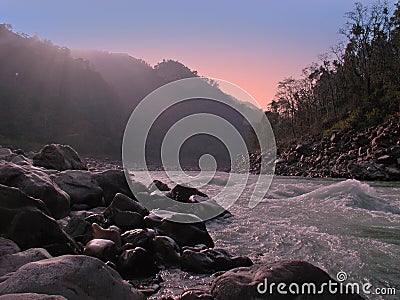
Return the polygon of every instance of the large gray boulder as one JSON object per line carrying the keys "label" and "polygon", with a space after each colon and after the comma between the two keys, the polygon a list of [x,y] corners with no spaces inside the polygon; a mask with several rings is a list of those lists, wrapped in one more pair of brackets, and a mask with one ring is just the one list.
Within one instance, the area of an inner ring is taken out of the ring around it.
{"label": "large gray boulder", "polygon": [[134,289],[126,282],[121,277],[115,270],[109,267],[99,260],[93,257],[76,255],[66,255],[58,257],[39,261],[26,264],[20,268],[5,281],[0,284],[0,294],[24,293],[55,294],[63,296],[68,299],[125,299],[140,300],[145,299],[144,295]]}
{"label": "large gray boulder", "polygon": [[[104,200],[106,205],[109,205],[112,201],[114,197],[117,193],[121,193],[130,197],[133,198],[134,196],[128,184],[123,170],[115,170],[109,169],[111,170],[106,170],[101,172],[97,172],[93,174],[95,179],[103,190],[103,194]],[[138,185],[139,191],[148,191],[146,187],[142,187]]]}
{"label": "large gray boulder", "polygon": [[[323,283],[335,282],[325,271],[305,261],[278,261],[273,263],[252,265],[251,267],[244,267],[231,270],[218,277],[213,281],[211,291],[212,295],[216,300],[267,299],[291,299],[295,300],[308,299],[312,300],[315,299],[338,300],[363,299],[359,295],[345,294],[330,294],[327,286],[322,294],[296,295],[291,294],[283,295],[278,293],[276,288],[279,283],[286,284],[285,292],[290,284],[297,284],[301,288],[304,283],[308,284],[315,283],[318,292]],[[265,284],[265,279],[267,282],[267,292],[261,293],[257,290],[257,286],[261,283],[260,290],[263,291]],[[268,293],[271,286],[273,282],[275,286],[272,294]]]}
{"label": "large gray boulder", "polygon": [[1,256],[6,255],[17,253],[21,251],[19,247],[14,241],[1,237],[0,238],[0,259],[1,257]]}
{"label": "large gray boulder", "polygon": [[0,256],[0,277],[8,273],[15,272],[19,268],[24,265],[31,262],[47,259],[52,257],[45,249],[39,248],[32,248],[21,252]]}
{"label": "large gray boulder", "polygon": [[98,184],[91,172],[87,171],[75,170],[67,170],[53,176],[55,183],[64,191],[70,195],[71,199],[71,204],[85,204],[91,207],[95,207],[100,206],[102,202],[103,190]]}
{"label": "large gray boulder", "polygon": [[40,200],[28,196],[16,188],[5,186],[0,184],[0,235],[12,240],[23,250],[30,248],[39,247],[45,248],[53,255],[57,255],[69,253],[75,253],[77,248],[73,240],[61,229],[56,221],[48,215],[49,213],[45,204]]}
{"label": "large gray boulder", "polygon": [[119,227],[124,231],[143,227],[143,217],[149,214],[149,211],[144,207],[137,201],[132,199],[127,196],[120,193],[117,193],[111,203],[104,212],[104,216],[109,220],[109,222]]}
{"label": "large gray boulder", "polygon": [[0,183],[7,186],[19,188],[23,192],[32,197],[42,200],[46,205],[50,213],[50,215],[56,219],[62,218],[68,215],[70,211],[70,198],[68,194],[62,190],[51,180],[50,176],[39,169],[31,166],[21,166],[8,162],[0,161]]}
{"label": "large gray boulder", "polygon": [[33,164],[36,166],[43,167],[49,169],[53,169],[61,171],[68,170],[87,170],[87,166],[81,159],[76,151],[71,147],[67,145],[54,144],[50,144],[44,146],[33,158]]}

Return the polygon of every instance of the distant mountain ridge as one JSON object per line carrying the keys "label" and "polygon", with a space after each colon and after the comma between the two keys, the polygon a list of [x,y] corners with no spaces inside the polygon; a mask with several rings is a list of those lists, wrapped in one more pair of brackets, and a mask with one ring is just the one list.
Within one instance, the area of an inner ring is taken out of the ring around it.
{"label": "distant mountain ridge", "polygon": [[[94,155],[120,157],[122,137],[127,120],[135,107],[149,93],[167,83],[180,79],[198,77],[197,73],[178,61],[164,60],[153,67],[143,60],[132,57],[126,54],[97,51],[79,51],[57,46],[51,42],[13,32],[10,26],[3,24],[0,29],[0,102],[2,109],[0,113],[0,144],[22,147],[28,149],[37,149],[46,143],[58,143],[69,144],[85,155]],[[246,140],[249,130],[241,115],[225,105],[204,99],[193,99],[188,103],[168,109],[156,123],[148,144],[150,160],[157,163],[159,159],[157,152],[168,127],[187,115],[202,112],[213,113],[225,118],[236,127]],[[213,138],[209,139],[201,137],[182,151],[187,163],[197,163],[196,159],[200,154],[199,149],[216,154],[223,152],[223,147]],[[219,90],[218,86],[209,85],[222,97],[238,104],[237,100]],[[239,103],[245,109],[257,109],[251,105]]]}

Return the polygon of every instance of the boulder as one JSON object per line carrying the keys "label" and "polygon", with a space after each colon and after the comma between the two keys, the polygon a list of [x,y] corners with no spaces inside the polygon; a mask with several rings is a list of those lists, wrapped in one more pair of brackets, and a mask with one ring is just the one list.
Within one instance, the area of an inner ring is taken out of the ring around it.
{"label": "boulder", "polygon": [[144,217],[144,221],[145,227],[150,228],[156,228],[162,224],[162,222],[163,218],[153,213],[150,213],[148,216]]}
{"label": "boulder", "polygon": [[149,214],[148,210],[145,208],[138,202],[134,200],[123,194],[117,193],[109,206],[104,212],[104,216],[112,223],[124,230],[128,230],[143,227],[143,217]]}
{"label": "boulder", "polygon": [[169,191],[171,190],[168,185],[164,183],[159,180],[153,180],[153,181],[148,187],[148,188],[150,192],[157,191]]}
{"label": "boulder", "polygon": [[0,234],[5,237],[10,239],[17,243],[20,248],[24,250],[29,248],[40,247],[44,248],[53,255],[59,255],[69,253],[76,253],[78,248],[73,240],[61,229],[56,221],[48,215],[48,211],[46,205],[41,201],[28,196],[18,189],[6,186],[0,185]]}
{"label": "boulder", "polygon": [[104,212],[104,216],[108,217],[112,216],[116,211],[128,211],[137,213],[143,216],[143,217],[149,214],[149,211],[144,207],[137,201],[123,194],[119,193],[117,193],[111,203]]}
{"label": "boulder", "polygon": [[84,219],[73,216],[73,217],[68,218],[67,224],[63,227],[63,230],[72,237],[76,241],[85,244],[90,240],[92,239],[92,231],[91,224]]}
{"label": "boulder", "polygon": [[133,248],[140,247],[144,248],[144,249],[148,250],[150,249],[152,245],[152,241],[155,236],[156,235],[154,230],[150,229],[133,229],[135,230],[131,230],[127,231],[121,235],[122,241],[125,245],[125,247]]}
{"label": "boulder", "polygon": [[108,239],[93,239],[87,243],[84,250],[84,254],[87,255],[95,257],[105,262],[110,261],[114,261],[116,257],[118,250],[117,246],[116,246],[115,242],[112,241]]}
{"label": "boulder", "polygon": [[98,184],[91,172],[87,171],[75,170],[67,170],[69,171],[64,171],[54,176],[53,177],[56,184],[64,191],[69,194],[71,200],[71,204],[84,204],[90,207],[96,207],[102,205],[103,190]]}
{"label": "boulder", "polygon": [[211,293],[214,298],[218,300],[261,299],[333,299],[339,300],[340,299],[348,300],[353,299],[363,299],[357,295],[341,295],[337,294],[335,295],[329,294],[328,288],[325,288],[323,294],[315,295],[301,295],[289,297],[278,294],[276,287],[273,291],[273,295],[269,294],[269,288],[266,293],[260,293],[257,288],[259,285],[259,290],[263,291],[266,280],[269,287],[273,282],[276,286],[280,283],[286,284],[286,287],[293,283],[300,286],[304,283],[315,283],[318,291],[323,283],[328,284],[329,280],[334,281],[325,271],[305,261],[279,261],[270,263],[254,265],[250,267],[237,268],[226,272],[214,280],[212,284]]}
{"label": "boulder", "polygon": [[16,293],[24,293],[55,294],[63,296],[68,299],[121,299],[144,300],[144,296],[133,288],[126,282],[121,277],[116,271],[106,265],[101,261],[93,257],[77,255],[65,255],[26,264],[20,268],[5,281],[0,284],[0,295]]}
{"label": "boulder", "polygon": [[182,252],[181,263],[183,268],[189,271],[197,273],[214,273],[220,271],[224,271],[240,267],[248,267],[253,264],[251,260],[247,257],[230,255],[228,252],[222,249],[205,249],[200,251],[196,251],[189,249],[187,249]]}
{"label": "boulder", "polygon": [[45,249],[39,248],[32,248],[21,252],[0,256],[0,277],[8,273],[15,272],[19,268],[27,263],[41,260],[51,258],[51,256]]}
{"label": "boulder", "polygon": [[107,239],[114,242],[118,248],[119,247],[121,246],[121,238],[120,233],[118,230],[109,228],[110,229],[105,229],[103,228],[99,225],[93,222],[92,227],[92,235],[93,239]]}
{"label": "boulder", "polygon": [[143,227],[143,216],[135,212],[127,211],[116,211],[110,220],[111,222],[124,231]]}
{"label": "boulder", "polygon": [[139,277],[146,277],[154,274],[158,272],[153,256],[147,251],[143,248],[137,247],[134,249],[124,250],[118,258],[117,263],[117,269],[123,277],[129,279]]}
{"label": "boulder", "polygon": [[102,226],[105,226],[106,222],[106,220],[103,214],[101,213],[95,213],[85,217],[85,219],[84,220],[91,224],[96,223]]}
{"label": "boulder", "polygon": [[87,170],[87,166],[81,159],[78,154],[74,149],[67,145],[54,144],[44,145],[40,152],[33,157],[33,165],[49,169],[53,169],[61,171],[68,170]]}
{"label": "boulder", "polygon": [[180,185],[176,185],[168,194],[167,192],[167,197],[168,197],[179,202],[187,203],[191,203],[190,200],[190,196],[194,195],[198,195],[204,197],[208,197],[207,195],[201,192],[197,189],[196,188],[188,187]]}
{"label": "boulder", "polygon": [[32,197],[42,200],[46,205],[52,217],[59,219],[68,215],[70,211],[70,199],[69,195],[60,189],[51,179],[49,175],[34,167],[30,166],[19,166],[12,163],[0,162],[0,184],[18,188],[23,192]]}
{"label": "boulder", "polygon": [[181,256],[181,252],[180,248],[176,242],[172,238],[165,236],[155,236],[152,242],[152,247],[157,264],[167,267],[168,266],[174,266],[179,265]]}
{"label": "boulder", "polygon": [[1,237],[0,238],[0,258],[1,260],[1,256],[6,255],[13,254],[21,251],[19,247],[16,243],[11,240]]}
{"label": "boulder", "polygon": [[161,233],[159,234],[163,235],[168,236],[174,239],[180,247],[187,246],[194,246],[198,244],[204,244],[211,248],[214,247],[214,243],[211,237],[208,232],[204,223],[200,221],[196,223],[179,223],[168,220],[168,218],[163,218],[158,226],[153,227]]}
{"label": "boulder", "polygon": [[[110,204],[116,194],[119,193],[126,195],[134,199],[134,197],[130,188],[126,180],[125,174],[123,170],[105,170],[107,171],[92,173],[95,179],[103,190],[103,195],[106,206]],[[148,189],[143,186],[146,191]]]}

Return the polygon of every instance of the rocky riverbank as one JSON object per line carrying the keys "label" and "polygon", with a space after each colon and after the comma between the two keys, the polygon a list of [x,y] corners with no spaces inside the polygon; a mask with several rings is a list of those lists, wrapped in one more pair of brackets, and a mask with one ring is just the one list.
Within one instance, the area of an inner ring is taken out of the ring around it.
{"label": "rocky riverbank", "polygon": [[[365,130],[359,131],[352,129],[348,129],[333,131],[328,135],[319,140],[294,144],[290,147],[279,151],[278,157],[276,161],[275,174],[285,176],[321,177],[342,178],[365,180],[400,181],[400,116],[397,116],[379,126],[371,127]],[[258,173],[260,168],[260,155],[252,154],[250,166],[253,173]]]}
{"label": "rocky riverbank", "polygon": [[[89,171],[87,165],[71,147],[62,145],[47,145],[38,153],[27,159],[22,150],[0,149],[0,299],[144,299],[158,291],[163,280],[158,271],[167,268],[178,268],[194,273],[209,274],[218,273],[211,287],[202,287],[198,290],[183,291],[182,295],[176,297],[166,296],[162,299],[250,299],[255,297],[266,298],[271,295],[259,295],[256,286],[266,278],[271,282],[314,282],[318,285],[324,280],[333,280],[322,270],[306,262],[293,261],[277,262],[265,265],[254,265],[248,257],[238,256],[223,249],[216,248],[204,222],[195,213],[191,216],[196,222],[187,224],[171,222],[170,218],[175,213],[161,217],[148,210],[138,202],[127,184],[124,173],[120,168],[107,169],[114,164],[109,162],[96,164],[105,168],[96,169],[93,161]],[[133,182],[144,196],[156,199],[161,193],[174,201],[192,203],[208,196],[196,189],[178,185],[172,188],[156,180],[148,188],[138,182]],[[339,299],[362,299],[357,295],[343,296]],[[337,299],[326,294],[323,299]],[[228,211],[222,217],[231,217]]]}

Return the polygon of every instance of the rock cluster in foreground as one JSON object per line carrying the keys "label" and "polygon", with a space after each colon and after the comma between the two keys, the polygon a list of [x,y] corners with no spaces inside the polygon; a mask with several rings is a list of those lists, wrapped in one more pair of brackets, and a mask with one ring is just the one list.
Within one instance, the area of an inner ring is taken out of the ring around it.
{"label": "rock cluster in foreground", "polygon": [[[197,222],[186,224],[169,221],[174,212],[166,213],[164,218],[156,215],[141,205],[130,191],[123,170],[90,171],[72,148],[59,145],[47,145],[33,162],[24,156],[23,150],[14,151],[0,147],[0,299],[142,299],[156,292],[162,279],[157,275],[159,270],[172,267],[180,268],[189,272],[206,274],[227,272],[216,279],[211,290],[186,290],[178,299],[245,299],[240,295],[251,295],[241,292],[249,282],[241,280],[247,276],[252,284],[264,276],[272,276],[262,267],[254,266],[249,257],[237,256],[222,249],[216,248],[204,222],[195,215],[191,216]],[[144,196],[157,198],[160,192],[178,202],[193,203],[208,196],[198,190],[178,185],[171,189],[159,180],[147,187],[138,182],[134,183]],[[289,267],[282,271],[289,278],[294,275],[298,276],[328,274],[313,266],[308,269],[296,269],[295,274]],[[149,282],[147,286],[134,282]],[[241,272],[249,273],[235,278]],[[222,216],[231,216],[227,211]],[[282,278],[280,272],[276,279]]]}
{"label": "rock cluster in foreground", "polygon": [[[276,161],[275,174],[285,176],[323,177],[342,178],[365,180],[400,181],[400,115],[377,127],[372,127],[362,131],[351,129],[336,131],[318,141],[312,142],[307,142],[296,144],[287,149],[283,150]],[[257,173],[260,169],[260,155],[252,154],[250,163],[252,172]]]}

